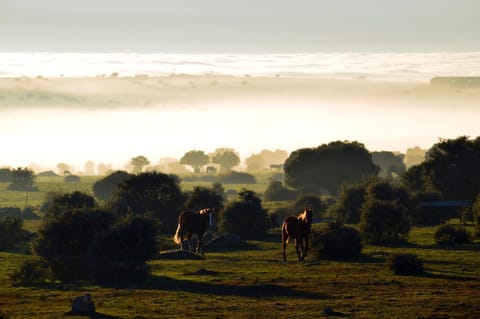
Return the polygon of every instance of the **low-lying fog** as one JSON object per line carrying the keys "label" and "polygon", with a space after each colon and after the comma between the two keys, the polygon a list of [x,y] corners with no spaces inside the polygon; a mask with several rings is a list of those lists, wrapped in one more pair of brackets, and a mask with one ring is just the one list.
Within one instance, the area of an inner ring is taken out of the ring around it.
{"label": "low-lying fog", "polygon": [[23,166],[34,162],[51,168],[61,161],[81,168],[87,160],[113,164],[115,168],[121,168],[134,156],[145,155],[153,165],[166,156],[179,158],[189,150],[198,149],[209,153],[220,147],[230,147],[238,151],[243,159],[264,149],[283,149],[289,151],[304,147],[312,147],[335,140],[358,140],[371,150],[405,151],[408,147],[419,146],[426,149],[441,138],[452,138],[461,135],[478,136],[478,127],[480,94],[479,90],[441,89],[431,88],[429,84],[376,82],[365,80],[343,80],[202,76],[176,76],[155,78],[0,79],[0,139],[3,145],[0,165]]}

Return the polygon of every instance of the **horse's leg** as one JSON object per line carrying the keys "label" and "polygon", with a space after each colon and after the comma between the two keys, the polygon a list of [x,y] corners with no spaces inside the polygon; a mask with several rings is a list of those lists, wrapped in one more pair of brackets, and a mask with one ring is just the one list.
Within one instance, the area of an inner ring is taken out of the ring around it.
{"label": "horse's leg", "polygon": [[200,254],[200,249],[202,249],[202,255],[203,253],[203,245],[202,241],[203,237],[203,233],[201,236],[199,233],[198,237],[196,250],[196,254]]}
{"label": "horse's leg", "polygon": [[286,262],[286,245],[288,238],[288,233],[287,235],[284,225],[282,228],[282,247],[283,257],[283,261]]}
{"label": "horse's leg", "polygon": [[302,259],[301,253],[299,249],[299,243],[302,247],[303,245],[301,243],[301,239],[295,238],[295,247],[299,261],[303,260]]}
{"label": "horse's leg", "polygon": [[300,259],[298,260],[303,261],[305,257],[305,248],[303,242],[303,238],[300,237],[298,240],[299,241],[300,251]]}
{"label": "horse's leg", "polygon": [[307,255],[308,249],[309,240],[309,237],[308,235],[305,239],[305,248],[303,256],[303,260]]}
{"label": "horse's leg", "polygon": [[180,235],[179,233],[180,239],[180,250],[183,251],[184,249],[183,244],[184,240],[184,236],[183,229],[180,229]]}
{"label": "horse's leg", "polygon": [[191,239],[192,233],[188,233],[187,238],[189,248],[189,252],[193,252],[193,250],[191,244]]}

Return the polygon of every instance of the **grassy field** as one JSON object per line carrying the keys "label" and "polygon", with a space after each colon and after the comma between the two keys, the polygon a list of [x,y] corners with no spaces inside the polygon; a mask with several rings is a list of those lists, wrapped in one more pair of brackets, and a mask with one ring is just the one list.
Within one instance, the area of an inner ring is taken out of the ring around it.
{"label": "grassy field", "polygon": [[[330,306],[330,316],[357,318],[480,318],[480,243],[478,239],[474,244],[457,246],[436,246],[433,240],[434,228],[425,227],[412,229],[409,244],[399,247],[377,246],[366,245],[359,259],[344,261],[316,260],[311,254],[304,263],[296,261],[292,243],[287,248],[288,263],[281,262],[280,236],[278,228],[260,239],[247,241],[248,245],[240,250],[214,252],[206,250],[205,260],[151,260],[152,276],[143,282],[108,286],[70,285],[55,284],[38,287],[12,287],[8,277],[25,259],[32,258],[24,244],[11,252],[0,252],[0,318],[65,318],[64,313],[70,310],[71,298],[88,292],[92,294],[100,318],[309,318],[328,317],[323,310]],[[82,178],[80,183],[68,184],[61,177],[37,179],[39,192],[29,194],[29,202],[39,206],[48,191],[71,191],[79,189],[91,193],[95,178]],[[393,274],[384,263],[387,256],[395,252],[416,254],[423,260],[426,272],[421,276],[398,276]],[[0,206],[13,206],[24,207],[25,193],[5,191],[6,184],[0,184]],[[262,193],[268,183],[268,178],[264,177],[258,184],[254,185],[256,191]],[[25,221],[25,227],[30,231],[36,230],[42,221]],[[224,185],[225,189],[240,190],[243,186],[252,189],[251,185]],[[182,189],[191,189],[199,183],[182,183]],[[282,203],[266,202],[264,207],[273,209]]]}
{"label": "grassy field", "polygon": [[[311,256],[304,262],[296,262],[292,243],[287,248],[289,262],[282,263],[278,229],[259,240],[248,241],[248,247],[242,250],[217,252],[206,251],[205,260],[155,260],[150,263],[154,274],[144,282],[109,287],[73,285],[51,285],[31,288],[10,286],[8,276],[21,262],[31,256],[17,253],[0,253],[0,310],[9,318],[65,318],[64,313],[70,310],[70,300],[89,291],[92,295],[101,318],[308,318],[327,317],[323,310],[329,306],[333,311],[330,316],[360,318],[480,318],[480,245],[478,241],[471,245],[445,247],[435,246],[433,242],[433,228],[414,228],[411,234],[410,243],[403,247],[365,246],[360,259],[345,261],[316,260]],[[416,253],[424,262],[426,273],[417,277],[393,275],[384,262],[387,255],[394,252]]]}

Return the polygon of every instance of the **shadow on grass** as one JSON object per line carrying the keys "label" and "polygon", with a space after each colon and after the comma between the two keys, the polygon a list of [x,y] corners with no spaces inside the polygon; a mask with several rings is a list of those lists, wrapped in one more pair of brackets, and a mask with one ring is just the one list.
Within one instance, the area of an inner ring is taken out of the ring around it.
{"label": "shadow on grass", "polygon": [[[121,319],[121,317],[113,316],[96,312],[95,313],[87,315],[82,315],[82,317],[87,317],[93,319]],[[68,312],[63,315],[66,317],[77,317],[80,315],[74,315],[70,313],[72,312]]]}
{"label": "shadow on grass", "polygon": [[264,297],[289,297],[303,299],[328,299],[332,297],[326,295],[298,290],[273,284],[238,285],[228,284],[217,284],[187,280],[175,279],[163,276],[151,276],[142,282],[130,283],[123,285],[116,285],[111,288],[148,289],[170,291],[180,291],[198,294],[249,297],[253,298]]}
{"label": "shadow on grass", "polygon": [[478,281],[479,279],[473,276],[450,275],[448,274],[436,274],[425,271],[423,274],[419,275],[419,276],[432,279],[450,280],[453,281],[461,281],[465,282],[470,281]]}

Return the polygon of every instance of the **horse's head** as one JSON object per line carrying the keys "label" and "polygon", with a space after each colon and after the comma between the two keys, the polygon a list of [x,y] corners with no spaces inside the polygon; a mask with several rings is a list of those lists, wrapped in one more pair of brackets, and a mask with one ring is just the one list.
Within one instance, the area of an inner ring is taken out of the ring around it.
{"label": "horse's head", "polygon": [[205,208],[199,211],[200,214],[206,216],[204,217],[208,217],[208,223],[210,227],[213,227],[213,216],[215,213],[215,208]]}
{"label": "horse's head", "polygon": [[313,219],[313,209],[311,208],[305,208],[304,212],[305,216],[305,218],[306,222],[310,225],[312,223]]}

